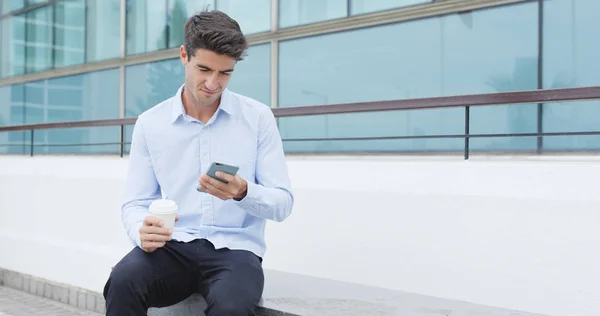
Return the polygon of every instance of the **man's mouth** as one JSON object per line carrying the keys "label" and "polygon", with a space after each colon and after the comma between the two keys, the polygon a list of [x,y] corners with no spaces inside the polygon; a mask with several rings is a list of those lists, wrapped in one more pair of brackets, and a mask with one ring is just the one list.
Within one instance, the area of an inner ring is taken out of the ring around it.
{"label": "man's mouth", "polygon": [[204,90],[202,89],[201,91],[206,94],[211,95],[213,95],[217,93],[218,91],[219,90],[212,91]]}

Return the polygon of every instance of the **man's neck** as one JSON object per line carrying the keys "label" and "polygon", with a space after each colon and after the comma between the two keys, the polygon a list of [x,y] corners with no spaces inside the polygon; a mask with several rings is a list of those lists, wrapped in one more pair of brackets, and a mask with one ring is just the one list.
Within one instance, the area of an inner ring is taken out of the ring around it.
{"label": "man's neck", "polygon": [[203,106],[197,103],[193,96],[184,88],[182,95],[182,102],[187,115],[197,119],[205,125],[215,113],[219,105],[220,101],[220,96],[216,101],[216,102],[208,106]]}

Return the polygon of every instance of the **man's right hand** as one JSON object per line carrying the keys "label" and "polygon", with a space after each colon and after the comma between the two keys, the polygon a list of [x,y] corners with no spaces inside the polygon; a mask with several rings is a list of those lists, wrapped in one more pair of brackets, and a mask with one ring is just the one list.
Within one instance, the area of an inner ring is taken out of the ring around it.
{"label": "man's right hand", "polygon": [[[161,220],[154,216],[150,215],[145,218],[142,226],[139,230],[140,235],[141,247],[144,251],[149,253],[154,251],[159,248],[163,247],[167,241],[171,240],[172,230],[167,228],[164,228]],[[175,219],[177,222],[178,218]]]}

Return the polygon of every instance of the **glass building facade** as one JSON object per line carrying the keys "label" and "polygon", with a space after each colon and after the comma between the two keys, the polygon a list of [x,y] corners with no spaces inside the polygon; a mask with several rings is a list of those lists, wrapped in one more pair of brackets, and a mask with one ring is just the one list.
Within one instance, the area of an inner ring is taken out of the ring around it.
{"label": "glass building facade", "polygon": [[[273,107],[288,107],[415,98],[600,85],[600,18],[600,0],[532,0],[505,4],[501,0],[477,7],[472,0],[463,0],[474,8],[454,12],[440,0],[60,0],[0,0],[0,126],[127,117],[134,117],[172,95],[183,82],[183,67],[178,58],[178,47],[183,43],[183,25],[188,16],[199,10],[216,8],[227,13],[238,21],[251,44],[247,57],[236,66],[229,88]],[[319,138],[464,134],[464,108],[453,108],[311,116],[278,119],[283,139],[312,139],[308,141],[284,141],[286,152],[437,152],[462,151],[463,139],[345,140],[327,141]],[[600,130],[600,101],[476,107],[471,109],[470,132],[475,134],[592,131]],[[121,136],[118,126],[35,131],[34,143],[52,145],[35,147],[35,153],[119,153],[118,142]],[[537,137],[479,138],[471,140],[471,150],[515,152],[540,150]],[[600,136],[543,137],[541,150],[600,150]],[[28,153],[28,132],[2,132],[0,136],[0,153]],[[132,128],[125,128],[125,139],[130,139]]]}

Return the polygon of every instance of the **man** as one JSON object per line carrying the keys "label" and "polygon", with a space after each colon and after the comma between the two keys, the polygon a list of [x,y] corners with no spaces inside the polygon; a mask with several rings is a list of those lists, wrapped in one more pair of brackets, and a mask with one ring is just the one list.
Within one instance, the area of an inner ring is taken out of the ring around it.
{"label": "man", "polygon": [[[237,22],[218,10],[196,14],[187,20],[184,27],[185,41],[180,50],[180,58],[185,70],[185,82],[173,97],[139,115],[133,133],[122,218],[127,234],[137,246],[115,266],[104,289],[108,315],[146,315],[148,308],[173,305],[197,291],[207,300],[206,315],[251,315],[262,295],[264,280],[262,260],[265,250],[264,232],[266,220],[283,221],[291,212],[293,201],[281,139],[271,109],[263,104],[226,89],[236,64],[246,53],[247,43]],[[162,226],[159,219],[148,214],[149,203],[162,196],[178,204],[178,219],[172,231]],[[236,176],[216,173],[217,177],[227,180],[227,184],[205,175],[212,161],[240,166]]]}

